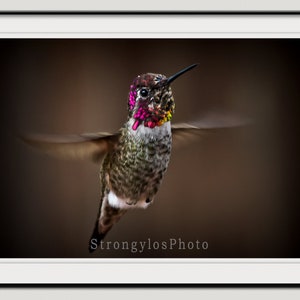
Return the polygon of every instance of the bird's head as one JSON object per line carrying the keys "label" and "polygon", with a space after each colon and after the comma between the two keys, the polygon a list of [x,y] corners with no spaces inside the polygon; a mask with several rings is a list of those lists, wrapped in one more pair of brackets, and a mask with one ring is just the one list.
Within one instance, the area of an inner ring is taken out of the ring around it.
{"label": "bird's head", "polygon": [[135,78],[130,88],[128,99],[129,118],[134,118],[132,129],[135,130],[141,125],[151,128],[162,125],[166,122],[171,120],[175,109],[175,104],[170,84],[177,78],[198,65],[194,64],[178,72],[172,76],[168,77],[164,75],[151,73],[142,74]]}

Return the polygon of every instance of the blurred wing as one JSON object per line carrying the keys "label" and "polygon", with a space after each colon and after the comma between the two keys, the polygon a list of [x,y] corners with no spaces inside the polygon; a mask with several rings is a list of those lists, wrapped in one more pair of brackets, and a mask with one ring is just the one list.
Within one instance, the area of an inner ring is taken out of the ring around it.
{"label": "blurred wing", "polygon": [[180,123],[172,125],[172,137],[174,146],[182,145],[197,139],[201,138],[207,134],[219,129],[230,128],[234,128],[243,126],[248,125],[252,122],[250,119],[230,115],[226,114],[211,114],[204,117],[202,117],[199,121],[187,123]]}
{"label": "blurred wing", "polygon": [[119,133],[115,134],[103,133],[92,133],[90,134],[70,135],[66,136],[54,135],[43,135],[41,134],[21,136],[21,140],[33,147],[38,149],[47,154],[58,157],[68,159],[87,159],[91,160],[95,162],[99,162],[107,152],[111,151],[115,146],[117,142],[119,137]]}

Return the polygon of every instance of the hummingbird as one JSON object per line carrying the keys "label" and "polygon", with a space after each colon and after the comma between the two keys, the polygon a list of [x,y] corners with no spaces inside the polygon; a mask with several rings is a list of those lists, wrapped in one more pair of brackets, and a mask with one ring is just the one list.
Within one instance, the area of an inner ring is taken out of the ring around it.
{"label": "hummingbird", "polygon": [[20,137],[23,141],[42,150],[46,153],[66,158],[83,159],[89,159],[100,164],[100,181],[101,185],[100,202],[95,224],[88,245],[89,253],[95,251],[107,234],[126,212],[132,209],[140,208],[145,209],[153,203],[169,164],[171,154],[172,144],[185,141],[192,137],[200,135],[208,129],[223,127],[230,127],[239,125],[240,121],[225,120],[211,121],[203,120],[195,124],[183,123],[171,125],[171,120],[175,111],[175,104],[171,86],[175,79],[196,67],[198,64],[193,64],[168,77],[155,73],[147,73],[137,76],[130,86],[128,97],[128,116],[126,121],[119,131],[113,134],[104,132],[92,133],[68,136],[30,135]]}

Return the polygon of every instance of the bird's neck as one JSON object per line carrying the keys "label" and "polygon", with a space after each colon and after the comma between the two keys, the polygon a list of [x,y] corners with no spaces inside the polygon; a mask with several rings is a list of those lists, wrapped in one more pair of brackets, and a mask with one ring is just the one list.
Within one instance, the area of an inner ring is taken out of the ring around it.
{"label": "bird's neck", "polygon": [[142,124],[141,124],[134,130],[132,127],[135,121],[135,119],[134,118],[130,118],[125,125],[126,130],[128,134],[132,136],[142,140],[152,138],[159,138],[167,135],[171,135],[171,126],[170,121],[165,122],[165,123],[160,126],[157,126],[153,128],[147,127]]}

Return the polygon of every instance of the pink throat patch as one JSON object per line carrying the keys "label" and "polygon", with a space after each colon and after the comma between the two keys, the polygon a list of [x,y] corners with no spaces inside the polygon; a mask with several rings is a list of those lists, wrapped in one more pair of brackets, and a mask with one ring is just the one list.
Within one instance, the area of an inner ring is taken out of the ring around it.
{"label": "pink throat patch", "polygon": [[140,123],[140,121],[138,120],[136,120],[133,125],[132,128],[134,130],[136,130],[138,127]]}

